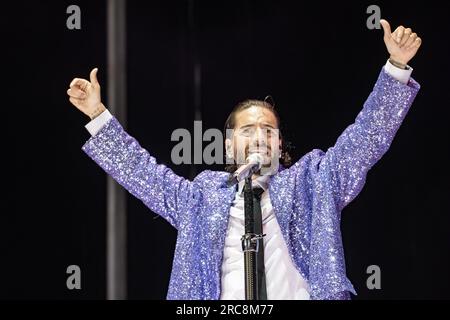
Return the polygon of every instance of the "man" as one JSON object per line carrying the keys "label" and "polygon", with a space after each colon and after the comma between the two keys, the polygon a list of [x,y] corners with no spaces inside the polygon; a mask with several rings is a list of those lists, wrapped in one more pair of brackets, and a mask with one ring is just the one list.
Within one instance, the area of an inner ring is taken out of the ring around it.
{"label": "man", "polygon": [[[288,168],[281,166],[268,175],[254,174],[252,184],[262,189],[260,204],[262,213],[264,240],[265,289],[268,299],[349,299],[349,292],[356,293],[346,275],[340,228],[340,215],[343,208],[355,198],[362,188],[368,171],[388,149],[420,87],[410,76],[412,70],[407,64],[416,54],[422,41],[410,28],[398,27],[392,34],[388,21],[382,20],[384,39],[390,58],[382,70],[373,90],[353,124],[346,128],[334,145],[325,152],[315,149]],[[165,166],[161,165],[126,132],[101,102],[99,85],[94,68],[89,81],[76,78],[71,82],[68,92],[70,102],[92,119],[86,126],[92,136],[83,147],[84,151],[110,175],[152,210],[162,216],[178,230],[178,234],[168,295],[167,299],[244,299],[244,265],[240,239],[244,232],[242,182],[237,187],[227,187],[226,182],[229,174],[225,172],[203,171],[192,182],[178,176]],[[273,131],[279,128],[279,119],[272,105],[264,101],[248,100],[238,105],[227,120],[226,127],[234,132],[225,142],[227,157],[234,159],[239,154],[261,153],[256,144],[263,130]],[[279,157],[286,163],[281,136],[277,148],[268,148],[262,155],[271,159]]]}

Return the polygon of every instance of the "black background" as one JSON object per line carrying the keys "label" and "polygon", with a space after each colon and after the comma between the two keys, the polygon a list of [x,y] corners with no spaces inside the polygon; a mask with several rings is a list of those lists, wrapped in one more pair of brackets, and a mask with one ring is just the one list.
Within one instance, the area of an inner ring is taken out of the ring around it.
{"label": "black background", "polygon": [[[207,166],[171,165],[170,152],[175,143],[169,139],[176,128],[186,128],[192,132],[194,119],[193,68],[195,61],[201,65],[201,116],[204,128],[221,128],[232,107],[243,99],[273,96],[288,137],[296,146],[296,159],[314,148],[327,149],[358,114],[388,56],[380,30],[368,30],[366,8],[372,4],[380,5],[383,16],[394,28],[400,24],[413,28],[423,39],[422,48],[412,62],[413,76],[423,86],[387,154],[369,173],[364,191],[343,211],[342,227],[348,275],[359,295],[353,299],[450,299],[449,117],[448,86],[450,44],[447,5],[443,2],[357,2],[237,1],[193,1],[195,27],[189,28],[189,1],[130,1],[127,7],[128,131],[162,163],[168,164],[177,173],[191,178]],[[79,149],[89,136],[84,127],[88,120],[67,101],[66,90],[73,77],[88,78],[91,68],[99,67],[99,82],[106,89],[106,1],[24,1],[2,5],[1,29],[4,34],[2,50],[4,73],[2,106],[5,126],[3,155],[7,164],[3,169],[4,183],[1,242],[1,272],[0,299],[104,299],[106,295],[105,233],[106,205],[106,175]],[[165,299],[177,233],[162,219],[158,219],[138,200],[128,195],[128,297],[132,299]],[[80,265],[82,272],[82,290],[66,289],[66,267],[73,264]],[[68,30],[66,8],[73,3],[81,7],[81,30]],[[375,264],[381,267],[381,290],[368,290],[366,268]],[[103,88],[102,100],[108,100]]]}

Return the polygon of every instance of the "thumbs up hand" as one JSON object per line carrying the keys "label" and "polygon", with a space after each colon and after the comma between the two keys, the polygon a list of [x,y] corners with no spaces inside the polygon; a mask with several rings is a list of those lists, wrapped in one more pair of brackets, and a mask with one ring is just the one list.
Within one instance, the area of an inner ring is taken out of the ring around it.
{"label": "thumbs up hand", "polygon": [[93,119],[103,112],[107,108],[101,103],[100,87],[99,83],[97,79],[97,73],[98,69],[94,68],[90,73],[90,81],[80,78],[74,78],[70,84],[70,88],[66,91],[69,96],[69,101],[76,107],[81,111],[92,119]]}
{"label": "thumbs up hand", "polygon": [[381,19],[380,22],[383,28],[384,32],[384,41],[390,56],[391,61],[396,62],[396,66],[402,67],[406,67],[408,63],[416,54],[422,43],[421,38],[409,28],[406,28],[400,25],[392,34],[390,25],[387,20]]}

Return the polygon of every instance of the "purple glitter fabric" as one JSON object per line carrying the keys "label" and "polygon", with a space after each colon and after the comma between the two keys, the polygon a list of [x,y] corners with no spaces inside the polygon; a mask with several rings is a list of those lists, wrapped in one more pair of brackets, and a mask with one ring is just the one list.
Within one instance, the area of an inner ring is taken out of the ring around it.
{"label": "purple glitter fabric", "polygon": [[[309,283],[312,299],[348,299],[350,291],[355,294],[353,286],[346,276],[344,256],[340,228],[341,210],[356,197],[364,185],[367,172],[382,156],[388,149],[397,131],[408,111],[420,87],[412,78],[406,86],[394,79],[382,69],[376,85],[353,124],[347,127],[337,140],[336,144],[325,152],[315,149],[305,155],[291,167],[280,171],[271,177],[269,184],[269,193],[273,208],[291,257],[298,271]],[[167,299],[219,299],[221,287],[221,267],[230,207],[235,195],[235,188],[226,188],[225,183],[228,173],[207,170],[202,172],[192,182],[177,175],[166,166],[157,164],[156,160],[132,137],[127,134],[116,119],[112,118],[98,133],[87,141],[83,149],[91,158],[119,183],[153,211],[163,217],[178,230],[174,260]]]}

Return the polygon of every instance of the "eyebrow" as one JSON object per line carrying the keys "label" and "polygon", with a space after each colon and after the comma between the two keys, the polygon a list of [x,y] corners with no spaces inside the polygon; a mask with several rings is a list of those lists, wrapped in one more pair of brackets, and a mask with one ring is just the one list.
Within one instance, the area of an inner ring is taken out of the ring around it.
{"label": "eyebrow", "polygon": [[[263,123],[262,126],[264,127],[268,127],[274,129],[276,128],[272,125],[267,123]],[[246,124],[248,125],[241,126],[239,129],[247,128],[255,126],[255,124]]]}

